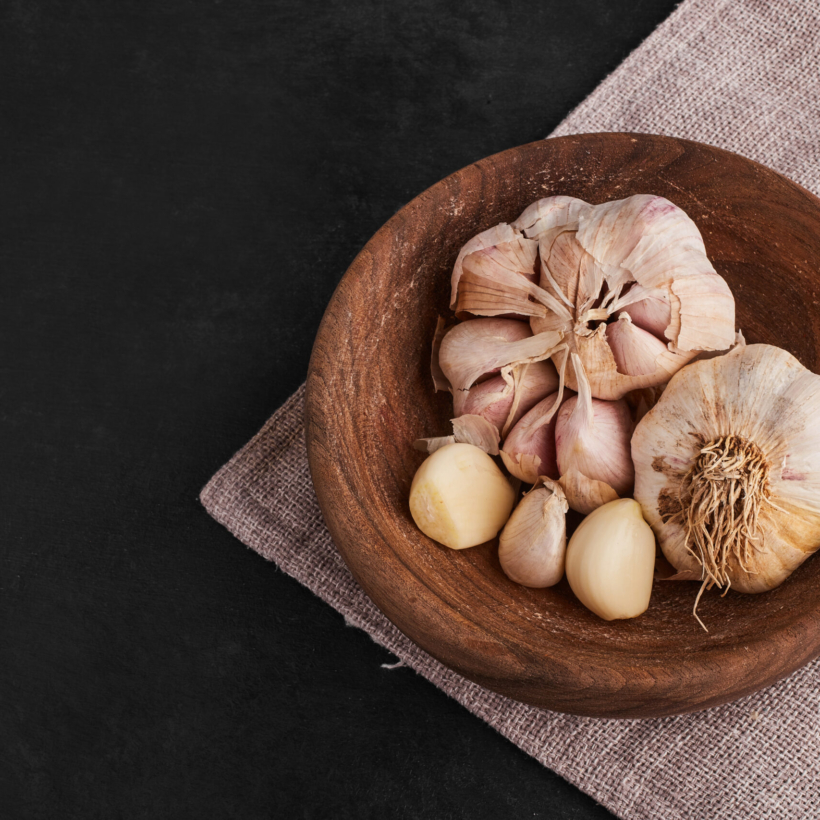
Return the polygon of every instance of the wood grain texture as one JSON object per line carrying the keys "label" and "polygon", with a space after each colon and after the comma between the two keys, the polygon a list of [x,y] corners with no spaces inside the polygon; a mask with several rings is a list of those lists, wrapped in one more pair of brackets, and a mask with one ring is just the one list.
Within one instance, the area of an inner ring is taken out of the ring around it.
{"label": "wood grain texture", "polygon": [[426,651],[468,678],[514,699],[560,711],[600,717],[662,716],[706,708],[735,699],[776,681],[820,654],[820,559],[811,559],[779,588],[763,595],[705,593],[698,610],[712,631],[705,634],[690,614],[697,587],[689,583],[656,583],[648,612],[633,621],[605,623],[577,603],[565,580],[554,588],[533,591],[509,581],[498,566],[496,542],[455,553],[420,534],[411,519],[407,500],[413,475],[424,457],[410,446],[415,438],[448,433],[450,394],[434,394],[429,372],[429,347],[438,314],[447,314],[450,272],[459,248],[473,235],[501,221],[511,221],[534,199],[563,193],[595,204],[640,193],[663,195],[684,209],[701,229],[711,261],[736,294],[738,322],[748,341],[779,344],[817,373],[820,324],[820,200],[769,169],[734,154],[689,141],[636,134],[591,134],[536,142],[489,157],[444,179],[405,206],[365,246],[342,280],[326,312],[314,348],[307,382],[307,442],[312,475],[327,526],[355,577],[386,616]]}

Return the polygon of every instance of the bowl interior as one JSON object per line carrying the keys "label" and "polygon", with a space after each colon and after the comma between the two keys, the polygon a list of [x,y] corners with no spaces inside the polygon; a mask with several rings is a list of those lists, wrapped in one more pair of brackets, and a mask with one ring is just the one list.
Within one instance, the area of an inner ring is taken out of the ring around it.
{"label": "bowl interior", "polygon": [[449,316],[449,278],[458,249],[473,235],[501,221],[512,221],[531,201],[560,193],[597,203],[641,193],[661,194],[683,208],[700,227],[710,259],[735,294],[738,324],[748,341],[783,346],[816,373],[818,368],[818,267],[820,263],[820,200],[775,173],[742,157],[689,141],[643,135],[597,134],[543,141],[504,152],[457,172],[416,198],[379,231],[358,256],[338,288],[317,337],[308,380],[307,431],[311,470],[322,510],[335,541],[356,578],[386,615],[425,650],[466,676],[507,696],[558,710],[598,716],[651,716],[694,710],[730,700],[769,684],[820,654],[820,560],[809,560],[778,589],[762,595],[705,593],[697,611],[711,631],[706,634],[691,616],[697,584],[656,581],[648,611],[634,621],[604,622],[577,603],[565,580],[553,588],[532,590],[510,582],[499,567],[495,542],[455,553],[420,534],[410,516],[407,500],[413,475],[424,457],[410,446],[417,437],[448,434],[452,408],[450,394],[434,393],[429,371],[430,344],[438,315]]}

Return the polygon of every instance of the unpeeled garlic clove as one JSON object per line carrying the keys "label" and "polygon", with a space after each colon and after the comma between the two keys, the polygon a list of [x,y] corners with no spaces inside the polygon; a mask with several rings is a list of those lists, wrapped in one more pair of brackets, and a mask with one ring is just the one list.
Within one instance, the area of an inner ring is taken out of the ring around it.
{"label": "unpeeled garlic clove", "polygon": [[548,359],[561,345],[562,333],[550,331],[533,336],[527,323],[511,319],[493,318],[480,318],[461,323],[449,330],[443,338],[439,352],[439,365],[454,391],[470,389],[481,376],[505,367]]}
{"label": "unpeeled garlic clove", "polygon": [[635,618],[648,608],[651,595],[655,558],[655,540],[652,530],[643,518],[640,505],[632,499],[620,499],[601,506],[582,521],[571,538],[566,553],[566,575],[571,588],[582,604],[604,620]]}
{"label": "unpeeled garlic clove", "polygon": [[559,476],[556,458],[555,431],[557,412],[563,397],[560,393],[556,392],[535,405],[512,429],[505,440],[501,452],[502,460],[511,474],[526,483],[534,484],[542,475],[556,480]]}
{"label": "unpeeled garlic clove", "polygon": [[462,549],[478,545],[492,539],[504,525],[509,517],[515,500],[515,490],[489,455],[477,447],[462,443],[454,443],[437,450],[422,463],[415,475],[411,486],[409,504],[413,519],[424,534],[451,549]]}
{"label": "unpeeled garlic clove", "polygon": [[669,294],[661,290],[648,291],[648,296],[629,304],[622,308],[619,314],[627,314],[636,326],[652,334],[660,340],[664,340],[666,329],[670,326],[672,315]]}
{"label": "unpeeled garlic clove", "polygon": [[459,391],[454,396],[454,408],[456,415],[471,414],[482,416],[495,425],[503,436],[527,412],[541,400],[558,389],[559,378],[554,365],[549,360],[521,365],[514,368],[504,368],[501,375],[493,377],[472,387],[469,391]]}
{"label": "unpeeled garlic clove", "polygon": [[560,581],[564,573],[566,542],[566,514],[568,506],[561,487],[550,479],[542,478],[543,486],[536,485],[520,502],[513,512],[500,536],[498,556],[502,569],[511,580],[528,587],[539,588],[552,586]]}
{"label": "unpeeled garlic clove", "polygon": [[589,384],[577,354],[573,353],[572,357],[580,392],[563,404],[557,415],[555,434],[557,465],[562,476],[572,468],[590,479],[607,484],[620,496],[629,495],[634,482],[634,467],[632,462],[630,444],[633,427],[630,410],[625,400],[607,401],[591,398]]}
{"label": "unpeeled garlic clove", "polygon": [[625,314],[606,327],[606,339],[614,357],[618,373],[633,376],[645,376],[654,374],[658,359],[668,352],[667,345],[651,333],[634,324],[629,314]]}

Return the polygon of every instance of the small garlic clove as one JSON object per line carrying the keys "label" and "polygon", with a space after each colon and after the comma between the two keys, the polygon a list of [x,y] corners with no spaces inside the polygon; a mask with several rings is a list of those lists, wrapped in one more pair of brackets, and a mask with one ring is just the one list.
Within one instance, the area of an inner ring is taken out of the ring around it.
{"label": "small garlic clove", "polygon": [[556,459],[555,430],[557,411],[563,398],[560,393],[556,392],[535,405],[512,429],[505,440],[501,452],[502,460],[511,474],[526,483],[534,484],[540,475],[556,479],[559,475]]}
{"label": "small garlic clove", "polygon": [[443,372],[454,390],[468,390],[482,375],[504,367],[548,359],[561,344],[562,334],[558,332],[544,333],[533,336],[527,324],[516,320],[496,318],[482,318],[464,322],[453,327],[443,338],[439,354],[439,361]]}
{"label": "small garlic clove", "polygon": [[583,520],[571,538],[566,553],[566,575],[571,588],[582,604],[604,620],[635,618],[647,609],[651,597],[656,549],[652,530],[643,518],[640,505],[632,499],[620,499],[601,506]]}
{"label": "small garlic clove", "polygon": [[569,505],[574,510],[582,514],[587,515],[610,501],[617,500],[619,496],[609,484],[591,479],[579,471],[575,467],[571,467],[561,477],[559,483],[563,489]]}
{"label": "small garlic clove", "polygon": [[472,387],[466,391],[456,391],[453,397],[454,412],[457,417],[466,414],[482,416],[497,427],[500,431],[506,420],[514,399],[514,382],[511,376],[506,378],[502,375],[496,375]]}
{"label": "small garlic clove", "polygon": [[549,587],[559,582],[563,578],[566,546],[566,521],[567,503],[560,486],[548,479],[542,479],[544,486],[537,486],[525,495],[513,512],[500,536],[498,556],[502,569],[510,579],[525,586],[536,588]]}
{"label": "small garlic clove", "polygon": [[634,324],[628,313],[606,327],[606,338],[613,355],[618,373],[633,376],[645,376],[654,374],[657,368],[657,360],[668,352],[667,345],[651,333]]}
{"label": "small garlic clove", "polygon": [[556,458],[560,474],[564,476],[572,467],[592,480],[606,483],[620,496],[629,495],[634,482],[634,468],[631,455],[631,439],[633,428],[630,410],[626,402],[622,399],[615,401],[592,399],[588,382],[578,355],[573,352],[572,359],[580,392],[566,401],[558,412],[555,430]]}
{"label": "small garlic clove", "polygon": [[507,522],[515,500],[515,493],[512,486],[491,457],[477,447],[462,443],[454,443],[439,449],[425,460],[416,473],[411,486],[409,504],[413,519],[423,534],[452,549],[465,549],[491,540]]}

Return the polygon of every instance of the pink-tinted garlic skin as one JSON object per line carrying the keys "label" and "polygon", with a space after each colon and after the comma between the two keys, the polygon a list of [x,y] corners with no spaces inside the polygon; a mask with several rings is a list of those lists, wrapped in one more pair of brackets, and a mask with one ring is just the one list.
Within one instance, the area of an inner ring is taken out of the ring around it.
{"label": "pink-tinted garlic skin", "polygon": [[625,319],[620,319],[606,326],[606,339],[612,352],[618,373],[633,376],[644,376],[654,374],[659,366],[656,360],[668,351],[668,346],[651,333]]}
{"label": "pink-tinted garlic skin", "polygon": [[592,423],[586,424],[581,414],[573,414],[579,400],[578,396],[573,396],[563,404],[558,413],[555,428],[555,438],[557,465],[562,476],[572,467],[591,479],[609,484],[622,498],[631,494],[635,475],[631,452],[631,440],[633,425],[629,406],[625,400],[610,401],[591,399]]}
{"label": "pink-tinted garlic skin", "polygon": [[[508,386],[502,376],[495,376],[476,385],[467,392],[459,391],[454,395],[454,412],[456,416],[467,414],[480,415],[496,426],[501,432],[506,423],[515,398],[515,391],[510,389],[507,395],[502,394]],[[509,426],[511,428],[532,408],[540,401],[557,390],[559,381],[558,374],[552,362],[548,360],[531,364],[522,369],[523,373],[517,387],[519,399],[515,414]]]}
{"label": "pink-tinted garlic skin", "polygon": [[[532,485],[540,475],[556,480],[560,477],[557,463],[555,433],[557,413],[554,414],[549,422],[542,423],[543,416],[549,413],[558,397],[557,391],[543,399],[527,412],[510,431],[504,442],[501,453],[502,460],[511,474],[523,481]],[[537,465],[520,465],[517,457],[522,455],[539,457],[541,462]]]}
{"label": "pink-tinted garlic skin", "polygon": [[619,314],[624,313],[629,315],[635,325],[649,332],[659,339],[664,340],[666,330],[671,322],[671,307],[669,302],[659,297],[651,296],[622,308]]}

